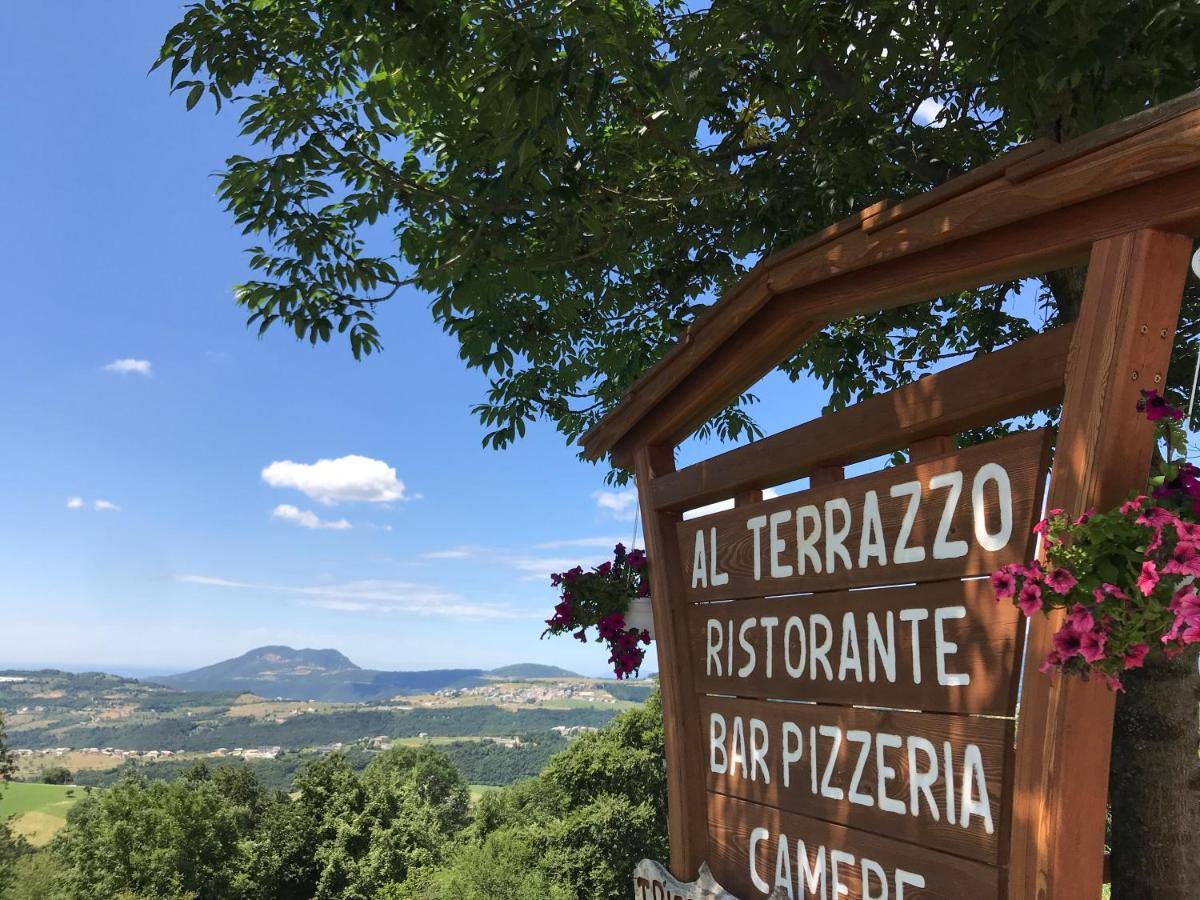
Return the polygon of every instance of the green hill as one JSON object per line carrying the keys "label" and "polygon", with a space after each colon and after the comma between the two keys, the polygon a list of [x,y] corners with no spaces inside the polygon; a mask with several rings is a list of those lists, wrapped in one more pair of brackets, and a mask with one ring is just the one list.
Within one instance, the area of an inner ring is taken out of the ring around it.
{"label": "green hill", "polygon": [[532,663],[510,665],[491,670],[486,673],[489,677],[508,678],[581,678],[580,674],[558,667]]}

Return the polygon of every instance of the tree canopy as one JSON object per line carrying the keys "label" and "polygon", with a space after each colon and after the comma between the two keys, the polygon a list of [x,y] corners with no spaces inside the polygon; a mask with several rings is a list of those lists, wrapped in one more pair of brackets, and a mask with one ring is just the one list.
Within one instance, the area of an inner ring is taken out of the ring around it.
{"label": "tree canopy", "polygon": [[185,775],[169,782],[130,772],[108,789],[91,792],[69,812],[67,826],[40,852],[0,839],[0,897],[9,898],[4,878],[17,863],[16,883],[7,886],[12,896],[56,900],[482,900],[574,900],[618,900],[628,896],[633,865],[645,855],[666,857],[666,784],[661,707],[656,693],[643,707],[622,714],[603,730],[580,738],[554,757],[540,776],[484,795],[472,808],[465,780],[440,750],[399,746],[376,754],[361,773],[354,772],[343,753],[330,754],[306,765],[286,792],[267,792],[248,766],[194,765]]}
{"label": "tree canopy", "polygon": [[[236,108],[254,153],[229,157],[220,179],[220,197],[255,244],[249,251],[254,276],[236,294],[258,328],[287,327],[314,343],[345,335],[356,357],[377,351],[384,340],[373,322],[377,308],[412,283],[432,297],[432,316],[458,340],[463,360],[490,376],[490,388],[476,409],[492,446],[504,447],[543,417],[572,440],[597,419],[713,299],[759,258],[879,198],[917,194],[1032,138],[1065,139],[1194,87],[1200,44],[1200,5],[1149,0],[1007,0],[1003,3],[737,0],[707,6],[675,0],[471,0],[209,0],[193,5],[166,37],[159,60],[190,109],[205,99]],[[1078,272],[1043,276],[1043,322],[1033,323],[1006,304],[1017,284],[1006,283],[831,325],[783,367],[793,377],[810,372],[829,386],[834,407],[910,379],[941,359],[1001,346],[1039,326],[1072,319],[1080,297]],[[729,439],[757,432],[742,397],[704,428]]]}

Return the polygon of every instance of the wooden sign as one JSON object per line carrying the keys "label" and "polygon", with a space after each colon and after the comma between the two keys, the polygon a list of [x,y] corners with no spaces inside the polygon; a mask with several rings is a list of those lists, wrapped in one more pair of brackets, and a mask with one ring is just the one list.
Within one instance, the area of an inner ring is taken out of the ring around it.
{"label": "wooden sign", "polygon": [[[1034,555],[1031,528],[1043,505],[1050,441],[1045,430],[1019,434],[931,458],[965,434],[1062,404],[1048,504],[1075,512],[1112,507],[1144,484],[1153,445],[1153,425],[1134,411],[1141,389],[1160,386],[1167,374],[1189,257],[1200,230],[1200,96],[1199,92],[1062,144],[1035,143],[900,204],[879,204],[759,262],[581,440],[588,458],[610,457],[635,473],[647,545],[663,701],[671,868],[686,883],[707,860],[717,881],[741,900],[782,894],[792,900],[1093,900],[1100,895],[1113,696],[1098,680],[1047,679],[1038,671],[1066,611],[1024,620],[1007,603],[996,607],[981,576]],[[758,441],[676,469],[677,445],[833,321],[1086,262],[1089,270],[1075,323],[974,358]],[[913,450],[914,463],[839,481],[844,468],[896,450]],[[762,489],[809,476],[810,489],[760,502]],[[680,512],[731,498],[734,508],[682,522]]]}
{"label": "wooden sign", "polygon": [[690,600],[712,600],[912,582],[987,574],[1004,564],[1024,560],[1029,541],[1028,528],[1041,504],[1041,486],[1048,464],[1048,435],[1042,429],[975,446],[932,461],[901,466],[679,523],[679,553]]}
{"label": "wooden sign", "polygon": [[1012,735],[1011,720],[926,714],[808,704],[754,701],[704,697],[700,706],[707,729],[708,790],[881,834],[995,864],[1003,825],[1002,782]]}
{"label": "wooden sign", "polygon": [[1016,697],[1015,666],[1024,632],[1024,618],[1009,604],[998,605],[987,579],[864,590],[698,604],[689,607],[689,647],[698,689],[710,693],[836,703],[868,702],[877,706],[933,711],[1012,715]]}

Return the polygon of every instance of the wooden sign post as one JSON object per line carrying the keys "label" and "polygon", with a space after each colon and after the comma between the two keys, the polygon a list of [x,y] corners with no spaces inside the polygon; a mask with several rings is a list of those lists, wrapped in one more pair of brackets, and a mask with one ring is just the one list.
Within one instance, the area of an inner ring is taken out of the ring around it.
{"label": "wooden sign post", "polygon": [[[666,732],[672,875],[693,881],[705,862],[723,889],[741,898],[1007,898],[1011,900],[1095,900],[1100,891],[1113,696],[1100,683],[1049,679],[1037,670],[1059,622],[996,604],[984,576],[1007,563],[1029,561],[1049,470],[1051,505],[1074,511],[1110,506],[1144,482],[1152,446],[1152,429],[1133,409],[1140,390],[1164,385],[1192,239],[1200,232],[1200,97],[1190,95],[1068,144],[1032,144],[918,198],[867,210],[763,262],[725,296],[583,441],[586,453],[634,468],[646,527]],[[676,472],[673,448],[697,427],[832,320],[1081,262],[1090,266],[1078,321]],[[1058,435],[1034,430],[956,450],[955,434],[1063,403]],[[907,448],[911,463],[845,479],[842,467]],[[808,476],[808,489],[763,501],[761,489]],[[730,497],[734,508],[683,521],[682,512]]]}

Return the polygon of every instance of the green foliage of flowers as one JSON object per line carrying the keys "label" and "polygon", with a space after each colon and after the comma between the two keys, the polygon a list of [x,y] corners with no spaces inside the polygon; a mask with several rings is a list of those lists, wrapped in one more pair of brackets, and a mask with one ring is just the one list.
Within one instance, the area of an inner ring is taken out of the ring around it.
{"label": "green foliage of flowers", "polygon": [[1200,574],[1200,470],[1177,456],[1187,449],[1181,411],[1169,405],[1156,391],[1146,391],[1138,407],[1155,425],[1156,442],[1163,449],[1152,470],[1145,493],[1133,497],[1115,509],[1073,516],[1056,508],[1034,530],[1042,535],[1046,564],[1008,565],[990,577],[998,600],[1011,599],[1027,616],[1061,609],[1067,614],[1053,637],[1054,646],[1041,664],[1041,671],[1103,676],[1114,689],[1121,689],[1121,673],[1143,666],[1149,653],[1179,654],[1189,644],[1200,642],[1200,598],[1192,581]]}

